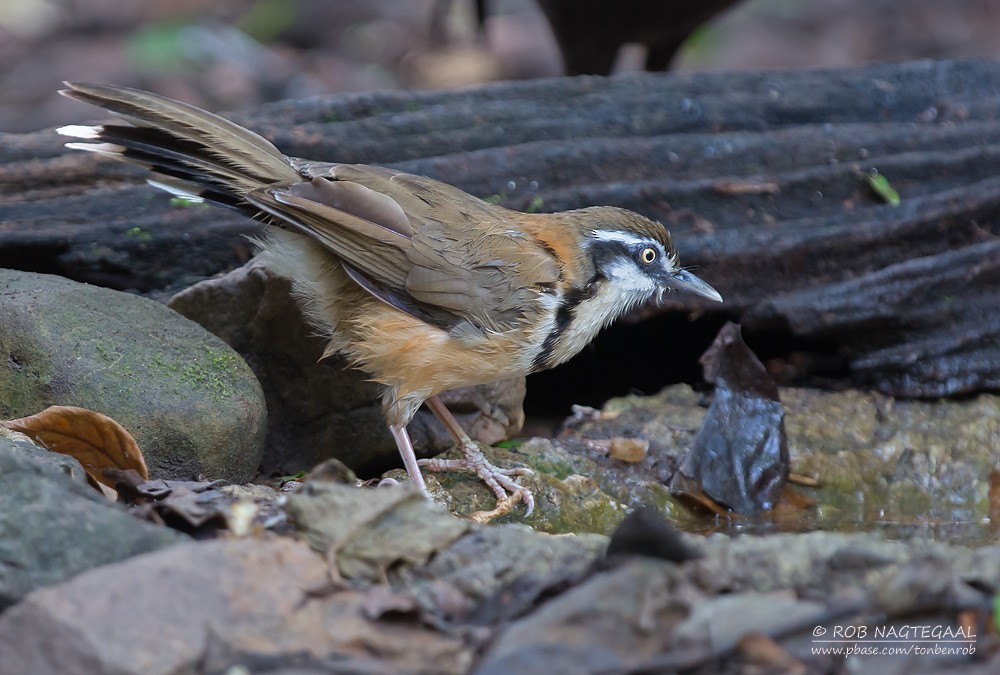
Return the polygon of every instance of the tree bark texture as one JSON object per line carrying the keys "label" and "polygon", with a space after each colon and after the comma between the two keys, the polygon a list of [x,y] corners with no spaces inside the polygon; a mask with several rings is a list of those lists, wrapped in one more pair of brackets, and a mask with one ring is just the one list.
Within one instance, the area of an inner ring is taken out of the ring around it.
{"label": "tree bark texture", "polygon": [[[661,221],[675,234],[683,260],[723,293],[726,303],[709,309],[678,293],[666,309],[699,309],[742,322],[745,336],[780,334],[795,349],[800,376],[835,372],[838,378],[898,396],[931,397],[1000,389],[1000,63],[981,61],[924,61],[853,69],[706,74],[642,74],[610,78],[586,77],[495,84],[461,91],[372,93],[276,103],[235,119],[265,135],[287,154],[335,161],[380,164],[429,175],[514,208],[551,211],[601,204],[625,206]],[[180,207],[144,184],[141,171],[85,153],[67,151],[52,130],[0,138],[0,266],[54,273],[85,281],[157,295],[243,262],[252,249],[239,234],[256,232],[258,225],[219,209]],[[871,186],[875,172],[901,195],[895,207]]]}

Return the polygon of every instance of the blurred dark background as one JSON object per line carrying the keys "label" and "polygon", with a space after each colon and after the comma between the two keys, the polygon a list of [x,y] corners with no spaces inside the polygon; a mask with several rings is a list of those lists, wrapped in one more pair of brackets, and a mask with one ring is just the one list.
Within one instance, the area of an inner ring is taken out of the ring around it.
{"label": "blurred dark background", "polygon": [[455,87],[495,80],[552,76],[567,72],[619,72],[643,69],[707,70],[848,65],[873,60],[1000,56],[1000,3],[991,0],[607,0],[174,0],[1,0],[0,5],[0,131],[25,132],[83,119],[84,108],[54,94],[62,79],[77,79],[125,84],[151,89],[214,109],[241,111],[271,100],[358,90]]}

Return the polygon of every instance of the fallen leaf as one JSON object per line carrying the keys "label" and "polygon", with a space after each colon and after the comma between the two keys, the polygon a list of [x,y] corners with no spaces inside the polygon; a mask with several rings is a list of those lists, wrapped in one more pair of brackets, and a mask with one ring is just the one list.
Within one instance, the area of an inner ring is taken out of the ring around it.
{"label": "fallen leaf", "polygon": [[611,440],[609,454],[610,459],[631,463],[641,462],[647,456],[649,448],[649,441],[645,439],[616,437]]}
{"label": "fallen leaf", "polygon": [[118,501],[118,492],[114,489],[102,483],[92,479],[88,472],[88,483],[102,493],[107,501],[112,502]]}
{"label": "fallen leaf", "polygon": [[721,180],[715,182],[712,187],[714,191],[720,194],[733,196],[750,195],[772,195],[780,192],[780,187],[777,183],[773,182],[729,180]]}
{"label": "fallen leaf", "polygon": [[677,471],[670,484],[670,493],[683,504],[693,511],[701,510],[710,515],[729,518],[740,515],[732,512],[729,508],[715,500],[704,492],[697,481]]}
{"label": "fallen leaf", "polygon": [[307,474],[303,473],[284,477],[278,487],[280,489],[289,482],[320,481],[330,481],[350,485],[356,484],[358,479],[354,472],[341,461],[335,458],[328,458],[311,469]]}
{"label": "fallen leaf", "polygon": [[[290,522],[315,550],[326,553],[334,562],[334,569],[342,578],[381,581],[387,570],[398,565],[421,565],[464,535],[472,526],[469,521],[456,518],[411,489],[365,490],[332,482],[307,482],[302,492],[289,496],[286,506]],[[352,513],[352,518],[345,518],[343,513]]]}
{"label": "fallen leaf", "polygon": [[878,173],[874,172],[866,174],[866,179],[871,189],[884,201],[894,207],[899,206],[901,201],[898,191],[893,188],[887,178],[883,175]]}
{"label": "fallen leaf", "polygon": [[789,473],[788,482],[807,487],[821,487],[821,483],[820,480],[814,477],[795,473]]}
{"label": "fallen leaf", "polygon": [[148,479],[148,470],[143,457],[134,438],[126,429],[110,417],[87,409],[71,406],[52,406],[32,416],[6,421],[0,421],[0,426],[25,434],[35,442],[51,451],[72,456],[81,463],[92,485],[107,494],[98,484],[115,489],[115,478],[103,475],[104,469],[135,469],[144,479]]}
{"label": "fallen leaf", "polygon": [[738,651],[746,662],[765,669],[769,672],[781,673],[785,675],[805,675],[808,671],[805,665],[790,654],[769,636],[761,633],[748,633],[741,637],[737,646]]}
{"label": "fallen leaf", "polygon": [[156,480],[144,481],[132,472],[107,470],[104,475],[115,479],[124,501],[143,506],[142,511],[148,519],[186,533],[200,536],[210,534],[228,524],[231,508],[239,499],[222,491],[227,482],[221,480],[205,481]]}
{"label": "fallen leaf", "polygon": [[761,362],[743,342],[738,324],[726,323],[702,358],[706,379],[716,384],[714,396],[704,421],[671,484],[671,492],[684,494],[701,502],[704,495],[738,513],[751,514],[773,509],[781,497],[789,472],[789,455],[784,425],[784,413],[775,383]]}
{"label": "fallen leaf", "polygon": [[139,487],[147,482],[136,470],[132,469],[121,470],[108,468],[102,472],[105,477],[114,482],[115,488],[124,501],[133,502],[140,496]]}
{"label": "fallen leaf", "polygon": [[809,509],[816,506],[815,500],[796,491],[786,484],[783,489],[778,502],[772,511],[779,513],[799,511]]}

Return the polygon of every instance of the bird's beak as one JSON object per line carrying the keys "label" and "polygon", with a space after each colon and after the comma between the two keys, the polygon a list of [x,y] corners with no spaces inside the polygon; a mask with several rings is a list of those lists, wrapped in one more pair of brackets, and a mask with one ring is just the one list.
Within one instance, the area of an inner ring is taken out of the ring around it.
{"label": "bird's beak", "polygon": [[693,274],[683,269],[671,274],[672,280],[671,286],[679,290],[687,291],[720,302],[724,302],[721,294],[711,286]]}

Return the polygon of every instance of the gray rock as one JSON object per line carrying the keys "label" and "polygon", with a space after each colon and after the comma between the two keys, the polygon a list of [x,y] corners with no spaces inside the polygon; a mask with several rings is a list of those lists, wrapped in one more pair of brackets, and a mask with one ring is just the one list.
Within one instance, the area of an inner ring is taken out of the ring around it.
{"label": "gray rock", "polygon": [[159,675],[194,671],[214,633],[237,625],[245,630],[261,622],[269,626],[284,619],[306,600],[305,589],[321,585],[326,575],[324,561],[304,544],[286,538],[267,541],[235,540],[186,544],[87,572],[64,584],[37,591],[0,616],[0,672],[40,675],[92,675],[96,673]]}
{"label": "gray rock", "polygon": [[[889,542],[870,535],[815,532],[764,537],[723,537],[697,538],[702,557],[679,564],[637,556],[618,566],[583,578],[500,627],[474,671],[479,675],[515,672],[528,674],[633,672],[654,673],[681,671],[706,675],[721,672],[753,672],[753,652],[744,650],[744,638],[766,635],[778,642],[790,663],[801,662],[801,670],[778,669],[765,672],[832,672],[843,657],[818,653],[816,640],[840,627],[859,627],[873,640],[876,627],[937,626],[955,628],[955,608],[977,608],[985,612],[992,602],[992,590],[1000,580],[1000,561],[996,548],[973,550],[931,542]],[[925,674],[942,672],[991,673],[965,655],[944,658],[921,657],[905,661],[908,672]],[[851,672],[882,673],[904,661],[899,654],[892,658],[868,655],[851,657]],[[859,562],[848,571],[830,563],[848,553]],[[902,639],[895,645],[901,648],[917,643]],[[858,644],[869,648],[880,644],[862,640]],[[514,537],[509,537],[510,550],[517,550]]]}
{"label": "gray rock", "polygon": [[249,478],[257,468],[263,451],[266,411],[261,388],[242,359],[223,342],[161,304],[147,299],[47,275],[0,270],[0,418],[7,419],[34,414],[53,404],[78,406],[104,413],[123,425],[137,440],[154,478],[192,478],[201,475],[241,482]]}
{"label": "gray rock", "polygon": [[425,565],[414,568],[398,568],[391,578],[411,590],[426,612],[448,622],[466,622],[479,625],[496,625],[525,614],[551,594],[578,583],[587,576],[607,546],[607,537],[586,533],[570,536],[553,536],[516,523],[477,528],[438,553]]}
{"label": "gray rock", "polygon": [[[789,664],[803,663],[801,672],[832,672],[835,657],[816,653],[817,627],[895,625],[954,626],[958,607],[991,611],[993,590],[1000,581],[1000,558],[995,547],[976,550],[924,541],[895,542],[868,535],[817,532],[766,537],[683,536],[703,554],[680,564],[633,555],[594,565],[608,539],[598,536],[551,536],[520,526],[470,526],[430,507],[417,516],[409,490],[375,496],[372,491],[327,483],[297,500],[295,524],[310,532],[315,553],[306,542],[277,537],[190,543],[86,572],[62,584],[37,590],[0,616],[0,672],[40,674],[228,672],[238,666],[249,672],[467,673],[658,672],[741,672],[754,665],[753,641],[772,640]],[[963,657],[909,661],[910,673],[992,672]],[[381,574],[341,575],[360,558],[380,561]],[[885,672],[887,662],[859,656],[851,669],[863,673]],[[429,549],[410,557],[400,527],[427,541]],[[442,525],[458,528],[442,538]]]}
{"label": "gray rock", "polygon": [[[649,559],[639,559],[616,569],[600,573],[543,605],[531,614],[503,630],[484,656],[477,673],[498,673],[516,664],[526,673],[550,673],[553,663],[551,656],[561,653],[560,661],[575,655],[581,673],[621,672],[671,648],[673,644],[672,627],[689,616],[692,599],[677,594],[677,589],[683,582],[677,566],[671,563]],[[532,665],[522,663],[519,656],[523,650],[541,650],[548,647],[550,659],[537,661]]]}
{"label": "gray rock", "polygon": [[[321,360],[324,344],[305,322],[298,306],[289,295],[290,283],[253,261],[223,277],[198,283],[173,297],[168,306],[207,328],[241,353],[260,380],[267,398],[269,421],[267,449],[263,464],[264,472],[289,473],[305,470],[332,456],[360,472],[398,461],[396,447],[386,427],[377,388],[363,373],[348,368],[340,356]],[[473,438],[490,445],[519,430],[523,422],[524,382],[522,378],[478,387],[468,387],[445,393],[442,398]],[[430,413],[422,410],[408,427],[418,455],[432,456],[454,444]]]}
{"label": "gray rock", "polygon": [[332,561],[340,576],[353,582],[389,580],[410,590],[429,614],[440,614],[443,621],[462,619],[480,623],[491,623],[529,608],[546,589],[563,586],[583,576],[607,545],[606,537],[584,534],[557,538],[517,523],[483,527],[457,517],[422,498],[412,489],[365,489],[324,481],[307,481],[302,492],[288,496],[286,509],[292,526],[318,552],[335,551]]}
{"label": "gray rock", "polygon": [[706,646],[714,652],[723,653],[737,646],[741,637],[752,631],[773,635],[809,623],[816,624],[821,622],[826,612],[826,606],[819,602],[799,599],[794,590],[789,589],[765,593],[749,592],[733,595],[719,595],[695,604],[691,613],[675,630],[675,638],[680,645]]}
{"label": "gray rock", "polygon": [[[83,469],[74,458],[41,449],[31,443],[0,438],[0,610],[12,605],[34,589],[64,581],[85,570],[184,541],[186,537],[170,530],[137,520],[116,505],[108,503],[101,494],[87,484]],[[0,667],[0,672],[30,672],[26,671],[7,671]]]}

